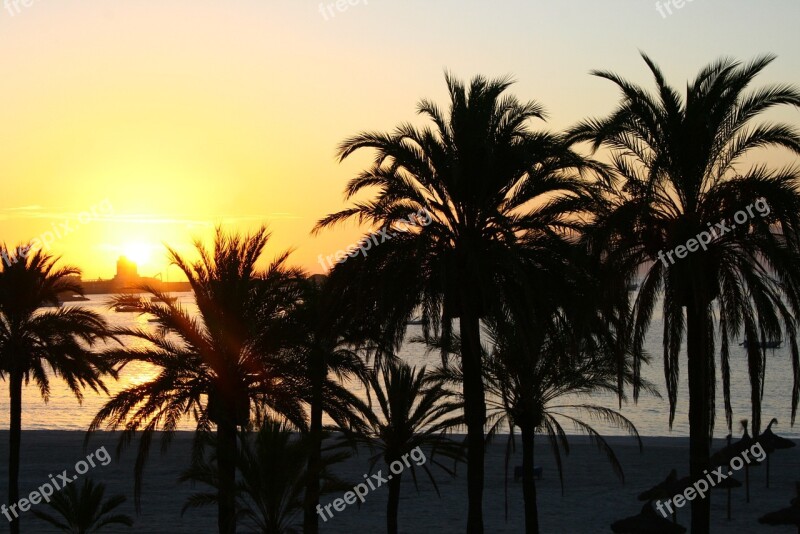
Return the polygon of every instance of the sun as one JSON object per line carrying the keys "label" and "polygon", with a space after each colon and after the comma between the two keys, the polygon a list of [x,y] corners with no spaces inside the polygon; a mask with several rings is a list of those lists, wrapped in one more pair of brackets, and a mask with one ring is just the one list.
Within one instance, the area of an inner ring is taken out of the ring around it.
{"label": "sun", "polygon": [[149,262],[151,258],[151,247],[144,243],[136,242],[126,243],[122,248],[123,255],[133,262],[140,266]]}

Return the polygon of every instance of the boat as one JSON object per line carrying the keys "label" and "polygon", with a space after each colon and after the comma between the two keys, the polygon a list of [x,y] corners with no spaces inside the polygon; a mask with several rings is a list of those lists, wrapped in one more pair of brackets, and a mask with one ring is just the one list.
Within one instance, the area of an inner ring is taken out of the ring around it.
{"label": "boat", "polygon": [[84,296],[76,294],[63,294],[59,296],[60,302],[74,302],[78,301],[81,302],[85,301],[89,301],[90,299]]}
{"label": "boat", "polygon": [[124,297],[119,297],[114,306],[114,311],[119,312],[139,312],[143,311],[143,304],[141,298],[137,296],[122,296]]}
{"label": "boat", "polygon": [[[759,341],[753,342],[751,343],[758,348],[771,349],[781,348],[780,347],[782,343],[780,340],[772,340],[763,342]],[[742,341],[739,345],[745,348],[749,348],[751,342],[747,340]]]}

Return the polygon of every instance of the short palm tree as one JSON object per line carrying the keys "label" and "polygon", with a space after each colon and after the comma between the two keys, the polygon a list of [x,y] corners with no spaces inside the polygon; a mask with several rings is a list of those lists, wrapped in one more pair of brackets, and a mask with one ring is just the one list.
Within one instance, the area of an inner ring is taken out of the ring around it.
{"label": "short palm tree", "polygon": [[[380,236],[362,241],[363,256],[356,252],[333,270],[332,277],[346,279],[351,289],[349,299],[365,322],[374,321],[386,327],[388,341],[398,345],[403,339],[406,321],[421,310],[425,336],[440,331],[447,340],[457,319],[462,338],[464,404],[468,438],[468,533],[483,533],[482,512],[485,404],[481,367],[480,320],[494,301],[516,291],[522,270],[518,247],[521,236],[531,228],[557,230],[569,225],[569,214],[582,210],[586,184],[578,172],[596,167],[573,152],[558,136],[531,131],[529,121],[545,116],[540,104],[520,101],[505,93],[511,83],[508,79],[490,80],[477,76],[467,86],[447,74],[450,104],[446,114],[436,104],[423,99],[417,110],[434,124],[420,129],[404,123],[391,133],[362,133],[343,142],[338,150],[341,160],[364,148],[376,150],[375,164],[351,180],[345,191],[349,199],[365,191],[373,195],[319,221],[316,231],[353,218],[381,229]],[[416,218],[416,226],[409,228],[408,217]]]}
{"label": "short palm tree", "polygon": [[[416,468],[421,467],[438,493],[438,486],[427,463],[431,462],[453,476],[455,471],[435,456],[458,461],[463,460],[463,446],[446,436],[446,432],[456,425],[464,423],[460,413],[461,402],[455,402],[455,396],[443,386],[442,382],[427,375],[424,367],[417,369],[395,359],[389,359],[380,366],[376,366],[367,378],[368,395],[374,396],[378,410],[364,413],[367,431],[351,438],[355,444],[362,443],[378,452],[370,458],[370,473],[382,459],[388,476],[387,533],[397,534],[399,502],[402,476],[405,470],[409,470],[416,486],[417,482]],[[429,451],[429,457],[425,457],[423,449]]]}
{"label": "short palm tree", "polygon": [[[90,349],[93,344],[108,335],[106,324],[99,315],[78,306],[44,310],[48,306],[59,306],[58,294],[63,292],[82,293],[82,289],[74,280],[80,271],[72,266],[56,267],[58,259],[41,251],[32,252],[25,256],[11,253],[4,244],[0,249],[0,255],[15,260],[0,263],[0,377],[8,377],[10,400],[9,464],[8,493],[9,502],[13,503],[19,500],[19,480],[23,384],[35,381],[46,403],[50,393],[50,381],[53,376],[63,379],[79,401],[83,399],[83,390],[88,387],[96,392],[107,392],[102,380],[104,374],[114,374],[110,366]],[[20,520],[15,518],[10,525],[11,533],[19,534]]]}
{"label": "short palm tree", "polygon": [[[521,431],[526,534],[539,533],[538,513],[534,472],[534,441],[536,433],[544,434],[550,442],[563,490],[562,460],[559,446],[568,454],[567,437],[560,421],[569,423],[580,432],[586,433],[608,459],[615,474],[624,481],[622,467],[612,449],[601,435],[580,416],[585,415],[618,427],[636,437],[641,448],[641,441],[633,424],[619,412],[581,399],[596,393],[612,393],[620,397],[618,382],[617,340],[599,321],[591,334],[575,325],[568,313],[562,309],[554,311],[549,321],[544,319],[525,325],[508,314],[487,322],[487,339],[491,347],[485,367],[489,405],[488,411],[489,435],[493,436],[504,427],[510,430],[507,454],[511,452],[516,427]],[[632,377],[628,367],[624,377],[629,381]]]}
{"label": "short palm tree", "polygon": [[[306,486],[309,447],[305,441],[307,437],[299,438],[283,423],[266,420],[255,435],[245,431],[240,433],[240,449],[237,456],[237,466],[239,477],[236,488],[237,516],[255,532],[262,534],[298,534],[298,517],[303,508],[303,496]],[[353,487],[334,476],[328,470],[329,466],[348,457],[349,453],[340,449],[335,452],[322,451],[318,460],[322,466],[318,472],[320,494],[345,491]],[[209,462],[202,458],[180,476],[182,481],[200,482],[218,490],[219,486],[215,455],[213,453]],[[217,503],[219,491],[208,493],[199,493],[191,496],[182,511]]]}
{"label": "short palm tree", "polygon": [[[305,427],[305,418],[300,395],[305,378],[297,372],[301,362],[291,360],[287,347],[290,336],[286,328],[286,320],[298,300],[297,280],[302,273],[285,266],[287,254],[282,254],[262,272],[255,268],[271,234],[263,227],[253,234],[244,236],[226,235],[218,228],[212,252],[197,242],[200,260],[192,265],[170,248],[171,258],[188,278],[197,301],[198,313],[196,318],[180,306],[169,302],[162,304],[144,302],[143,311],[155,316],[159,322],[156,330],[121,329],[116,334],[135,337],[147,343],[142,347],[124,347],[107,351],[104,356],[121,368],[130,362],[146,362],[156,367],[158,373],[150,380],[121,391],[98,412],[90,426],[90,433],[105,423],[111,429],[123,428],[120,447],[129,442],[141,430],[135,477],[135,499],[138,507],[144,464],[154,432],[160,429],[166,446],[180,421],[188,417],[194,417],[199,435],[216,427],[216,448],[219,482],[218,519],[219,533],[235,533],[235,485],[237,429],[247,427],[254,412],[257,419],[272,412],[286,418],[299,428]],[[165,297],[156,291],[151,291],[156,297]]]}
{"label": "short palm tree", "polygon": [[[800,134],[788,125],[755,122],[763,113],[780,105],[800,106],[800,90],[782,84],[749,91],[754,79],[775,57],[765,56],[746,64],[725,58],[704,67],[682,95],[667,83],[660,69],[648,56],[643,57],[655,79],[656,92],[650,92],[607,71],[593,73],[614,83],[622,90],[622,102],[608,118],[583,121],[572,130],[571,139],[611,149],[618,178],[608,183],[608,206],[597,212],[596,226],[587,239],[606,255],[619,272],[629,275],[643,265],[647,271],[634,304],[633,332],[634,350],[640,350],[658,299],[663,296],[665,374],[670,404],[670,425],[674,418],[679,372],[679,351],[686,336],[689,384],[690,475],[699,479],[708,465],[715,410],[715,330],[718,326],[725,411],[729,430],[731,426],[729,344],[742,333],[750,340],[778,339],[787,335],[795,372],[792,400],[793,421],[800,396],[800,365],[796,335],[796,319],[800,304],[800,174],[797,167],[777,169],[756,161],[763,150],[786,149],[800,155]],[[746,350],[750,376],[754,431],[758,433],[766,352],[752,341]],[[710,510],[708,498],[692,500],[692,533],[708,533]]]}
{"label": "short palm tree", "polygon": [[114,525],[123,525],[130,527],[134,524],[131,517],[125,514],[113,513],[115,509],[125,502],[126,498],[122,495],[116,495],[104,501],[105,487],[103,483],[96,484],[87,477],[80,488],[74,483],[53,495],[48,505],[58,516],[53,515],[37,510],[33,511],[34,515],[65,533],[76,534],[90,534],[100,532],[107,526]]}

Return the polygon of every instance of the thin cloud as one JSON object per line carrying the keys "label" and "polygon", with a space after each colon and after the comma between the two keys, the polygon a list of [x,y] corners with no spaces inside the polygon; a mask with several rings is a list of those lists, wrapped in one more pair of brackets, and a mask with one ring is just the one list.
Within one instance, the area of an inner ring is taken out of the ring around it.
{"label": "thin cloud", "polygon": [[27,206],[15,207],[6,208],[2,208],[0,211],[32,211],[39,210],[43,209],[43,207],[39,205],[31,205]]}

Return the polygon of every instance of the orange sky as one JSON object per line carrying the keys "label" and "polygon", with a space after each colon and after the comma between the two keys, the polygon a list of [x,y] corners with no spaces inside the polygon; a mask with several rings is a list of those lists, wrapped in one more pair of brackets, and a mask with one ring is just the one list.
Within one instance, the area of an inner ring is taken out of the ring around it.
{"label": "orange sky", "polygon": [[[0,12],[0,240],[13,245],[53,231],[52,251],[84,269],[86,279],[112,276],[117,255],[128,254],[140,262],[140,273],[178,276],[174,268],[167,274],[161,242],[189,251],[193,237],[207,238],[216,223],[232,230],[251,229],[266,221],[275,234],[268,253],[295,246],[294,262],[318,273],[317,255],[329,255],[355,241],[355,226],[313,237],[308,234],[317,218],[341,208],[344,182],[370,160],[366,154],[340,165],[334,159],[336,144],[360,130],[386,130],[403,121],[415,120],[415,104],[422,96],[445,102],[443,71],[447,67],[459,76],[513,74],[518,81],[513,90],[520,98],[540,100],[550,112],[549,128],[562,128],[586,115],[600,115],[612,109],[617,97],[612,85],[586,75],[591,68],[610,68],[634,80],[647,81],[637,49],[649,51],[678,86],[704,64],[724,53],[745,59],[766,51],[781,56],[760,81],[800,83],[799,37],[794,26],[800,14],[796,1],[771,2],[769,10],[744,1],[697,0],[664,19],[648,1],[634,7],[625,1],[593,2],[496,2],[368,0],[326,19],[319,13],[320,2],[297,0],[128,0],[34,0],[30,6],[12,0]],[[780,118],[800,125],[800,111]],[[55,238],[57,228],[69,233]]]}

